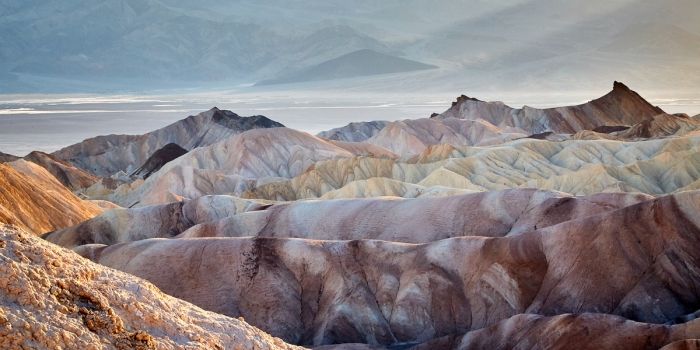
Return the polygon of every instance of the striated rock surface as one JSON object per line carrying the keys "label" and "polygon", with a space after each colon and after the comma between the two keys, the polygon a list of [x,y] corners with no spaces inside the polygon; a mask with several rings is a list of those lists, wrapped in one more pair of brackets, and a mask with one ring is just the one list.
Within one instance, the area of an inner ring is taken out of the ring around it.
{"label": "striated rock surface", "polygon": [[407,157],[421,153],[428,147],[433,145],[444,144],[459,146],[469,146],[499,144],[515,139],[525,137],[526,133],[518,132],[506,132],[483,120],[478,121],[449,118],[444,120],[432,119],[423,119],[407,120],[388,123],[384,128],[366,142],[386,148],[397,154]]}
{"label": "striated rock surface", "polygon": [[11,224],[37,234],[71,226],[100,214],[103,210],[96,204],[80,199],[64,186],[44,168],[34,163],[23,160],[17,160],[10,163],[0,164],[0,223]]}
{"label": "striated rock surface", "polygon": [[8,226],[0,225],[0,345],[2,349],[249,349],[291,349],[296,348],[266,334],[242,321],[203,310],[195,306],[164,294],[150,283],[130,275],[95,264],[69,251],[38,239]]}
{"label": "striated rock surface", "polygon": [[328,198],[391,195],[406,197],[416,197],[446,188],[453,189],[452,194],[457,190],[476,191],[498,190],[512,188],[535,188],[558,191],[579,195],[588,195],[600,192],[639,192],[657,195],[698,188],[700,177],[700,136],[629,142],[613,140],[571,140],[560,142],[543,140],[521,139],[502,145],[475,147],[456,147],[448,145],[430,146],[422,153],[407,161],[361,157],[329,160],[316,163],[314,167],[289,180],[259,182],[240,194],[246,197],[279,200],[294,200],[306,198]]}
{"label": "striated rock surface", "polygon": [[499,102],[487,102],[461,95],[449,110],[434,117],[439,119],[456,118],[474,120],[483,119],[499,127],[515,127],[520,128],[532,134],[550,131],[557,133],[573,133],[583,130],[591,130],[601,126],[633,125],[653,117],[664,112],[660,108],[653,106],[636,93],[620,82],[615,82],[612,91],[601,97],[581,105],[543,109],[539,109],[526,106],[521,109],[516,109]]}
{"label": "striated rock surface", "polygon": [[210,110],[187,118],[155,131],[142,135],[112,135],[95,137],[57,151],[53,155],[92,173],[101,176],[109,176],[120,171],[131,173],[157,151],[170,143],[174,143],[187,150],[212,144],[244,131],[256,128],[282,127],[283,125],[262,116],[242,117],[230,111],[221,110],[215,107]]}
{"label": "striated rock surface", "polygon": [[338,241],[268,238],[153,239],[109,246],[90,245],[77,248],[81,254],[103,264],[147,279],[166,292],[209,310],[232,316],[242,316],[253,325],[291,342],[303,344],[362,343],[386,345],[409,342],[423,342],[440,337],[493,326],[515,315],[529,313],[553,316],[568,313],[596,312],[617,315],[635,321],[659,324],[679,320],[696,310],[700,300],[700,252],[700,191],[690,191],[643,202],[619,209],[503,238],[472,237],[452,238],[424,244],[411,244],[372,240]]}
{"label": "striated rock surface", "polygon": [[629,206],[653,198],[645,195],[616,193],[598,194],[587,197],[572,197],[561,193],[541,191],[530,189],[516,189],[432,198],[403,199],[389,198],[323,200],[303,201],[274,205],[265,210],[240,213],[216,222],[199,224],[184,232],[180,237],[225,237],[230,236],[287,237],[332,240],[376,239],[396,242],[421,243],[462,236],[499,237],[523,233],[574,219],[578,219]]}
{"label": "striated rock surface", "polygon": [[338,158],[349,158],[354,155],[348,151],[329,142],[306,133],[286,128],[251,130],[206,147],[200,147],[170,162],[142,183],[136,183],[117,189],[113,201],[126,207],[166,203],[178,198],[196,198],[203,195],[236,193],[250,186],[249,183],[258,179],[280,179],[298,176],[319,161]]}

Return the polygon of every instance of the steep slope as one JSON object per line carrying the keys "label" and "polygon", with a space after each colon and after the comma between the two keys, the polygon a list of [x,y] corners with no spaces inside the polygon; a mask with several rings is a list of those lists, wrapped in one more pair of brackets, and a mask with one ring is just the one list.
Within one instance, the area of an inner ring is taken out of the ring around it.
{"label": "steep slope", "polygon": [[35,151],[22,158],[37,164],[43,167],[65,186],[74,191],[87,188],[99,181],[99,178],[83,170],[76,167],[69,163],[44,152]]}
{"label": "steep slope", "polygon": [[100,214],[103,210],[95,204],[80,199],[60,183],[44,168],[31,162],[21,160],[5,164],[0,164],[0,223],[11,224],[37,234],[71,226]]}
{"label": "steep slope", "polygon": [[263,116],[241,117],[234,113],[214,107],[210,110],[187,118],[155,131],[142,135],[112,135],[95,137],[57,151],[53,155],[99,176],[109,176],[120,171],[131,173],[157,151],[170,143],[174,143],[187,150],[213,144],[230,136],[255,128],[262,128],[281,127],[282,125]]}
{"label": "steep slope", "polygon": [[187,303],[164,294],[151,284],[136,277],[95,264],[71,252],[4,225],[0,225],[0,257],[3,262],[0,275],[0,349],[45,349],[56,348],[89,349],[288,349],[295,348],[252,327],[243,321],[208,312]]}
{"label": "steep slope", "polygon": [[488,327],[520,313],[551,315],[588,312],[607,313],[646,323],[665,323],[696,311],[700,296],[700,252],[700,192],[692,191],[659,198],[620,209],[504,238],[469,237],[448,239],[420,245],[380,241],[321,241],[297,239],[245,238],[146,240],[110,246],[84,246],[77,249],[80,253],[103,264],[146,278],[170,294],[192,302],[206,309],[232,316],[243,316],[254,325],[290,342],[305,344],[323,344],[353,342],[389,344],[426,341],[438,337]]}
{"label": "steep slope", "polygon": [[327,80],[360,77],[372,75],[405,72],[438,68],[435,66],[367,49],[360,49],[300,70],[295,72],[286,73],[277,78],[261,81],[255,85],[269,85],[295,83],[311,81]]}
{"label": "steep slope", "polygon": [[161,168],[167,163],[187,153],[187,150],[174,143],[169,143],[155,152],[137,169],[129,176],[146,179]]}
{"label": "steep slope", "polygon": [[636,93],[620,82],[615,82],[612,91],[604,96],[581,105],[543,109],[539,109],[525,106],[521,109],[514,109],[500,102],[485,102],[461,95],[449,110],[433,117],[438,119],[455,118],[474,120],[483,119],[499,127],[516,127],[527,131],[532,134],[548,131],[559,133],[573,133],[583,130],[591,130],[600,126],[631,125],[644,121],[664,112],[660,108],[653,106]]}
{"label": "steep slope", "polygon": [[206,147],[200,147],[168,163],[159,171],[151,176],[142,184],[134,184],[117,189],[113,200],[125,207],[171,202],[175,198],[194,198],[209,194],[228,194],[249,186],[248,183],[257,179],[291,178],[300,174],[319,161],[338,158],[348,158],[354,156],[350,152],[331,143],[306,133],[284,128],[250,130]]}

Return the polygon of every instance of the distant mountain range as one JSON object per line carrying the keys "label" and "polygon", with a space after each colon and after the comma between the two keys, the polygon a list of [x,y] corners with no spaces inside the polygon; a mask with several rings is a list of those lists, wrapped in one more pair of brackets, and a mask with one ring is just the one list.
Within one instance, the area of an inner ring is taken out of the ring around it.
{"label": "distant mountain range", "polygon": [[[441,1],[439,7],[429,0],[328,2],[264,0],[251,3],[244,1],[225,2],[210,0],[193,3],[180,0],[69,0],[58,2],[4,0],[0,2],[0,92],[47,92],[139,90],[170,88],[237,87],[308,81],[312,88],[329,79],[341,81],[335,88],[358,87],[384,91],[388,88],[450,91],[479,87],[531,89],[536,88],[599,88],[612,79],[624,80],[642,88],[696,90],[700,83],[699,71],[700,29],[700,2],[693,0],[674,0],[670,3],[635,0],[594,1],[514,0],[492,2],[480,0]],[[366,82],[342,79],[379,74]],[[417,62],[441,68],[415,71]]]}

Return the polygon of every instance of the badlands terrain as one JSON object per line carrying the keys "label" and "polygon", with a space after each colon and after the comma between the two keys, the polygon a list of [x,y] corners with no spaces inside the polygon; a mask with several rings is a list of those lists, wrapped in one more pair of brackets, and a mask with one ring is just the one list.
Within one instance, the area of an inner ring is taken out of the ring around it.
{"label": "badlands terrain", "polygon": [[181,349],[529,349],[700,349],[700,116],[668,114],[622,83],[615,82],[610,92],[585,104],[545,109],[513,107],[462,95],[443,112],[419,119],[356,122],[314,135],[289,128],[264,116],[242,116],[216,107],[146,134],[98,136],[50,153],[36,151],[24,156],[0,153],[0,348]]}

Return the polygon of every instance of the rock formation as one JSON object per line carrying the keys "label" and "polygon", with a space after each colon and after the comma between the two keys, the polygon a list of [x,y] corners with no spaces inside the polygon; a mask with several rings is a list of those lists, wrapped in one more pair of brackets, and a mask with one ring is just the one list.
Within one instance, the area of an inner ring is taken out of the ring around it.
{"label": "rock formation", "polygon": [[130,275],[92,263],[71,252],[33,237],[29,234],[4,225],[0,225],[0,312],[0,348],[5,349],[249,349],[292,349],[296,348],[268,335],[240,320],[209,312],[164,294],[150,283]]}
{"label": "rock formation", "polygon": [[209,145],[241,132],[255,128],[281,127],[282,125],[263,116],[242,117],[232,112],[215,108],[210,110],[182,120],[161,129],[142,135],[112,135],[95,137],[57,151],[53,155],[92,173],[101,176],[109,176],[120,171],[129,173],[133,171],[157,151],[170,143],[174,143],[187,150],[191,150],[197,147]]}
{"label": "rock formation", "polygon": [[69,163],[44,152],[34,151],[25,156],[24,159],[37,164],[43,167],[65,186],[74,191],[75,191],[87,188],[99,181],[99,178],[83,170],[76,167]]}
{"label": "rock formation", "polygon": [[[443,336],[489,327],[522,312],[552,316],[568,313],[594,312],[621,316],[631,320],[649,323],[671,322],[696,311],[698,303],[700,224],[700,191],[690,191],[643,202],[620,209],[569,221],[505,238],[468,237],[447,239],[419,245],[375,240],[329,241],[272,238],[156,239],[107,246],[89,245],[77,248],[79,253],[100,263],[147,279],[167,293],[191,302],[205,309],[231,316],[242,316],[254,325],[289,342],[304,344],[354,343],[389,344],[426,341]],[[220,286],[212,292],[211,285]]]}
{"label": "rock formation", "polygon": [[36,234],[40,234],[62,228],[72,226],[99,214],[103,211],[98,205],[81,199],[76,196],[41,166],[24,160],[17,160],[10,163],[0,164],[0,223],[12,224]]}
{"label": "rock formation", "polygon": [[499,102],[487,102],[461,95],[449,110],[434,117],[439,119],[454,118],[474,120],[483,119],[499,127],[514,127],[523,129],[531,133],[538,133],[549,131],[560,133],[573,133],[583,130],[591,130],[597,127],[604,126],[631,125],[644,121],[664,112],[660,108],[653,106],[636,93],[620,82],[615,82],[612,91],[601,97],[581,105],[543,109],[539,109],[526,106],[521,109],[516,109]]}
{"label": "rock formation", "polygon": [[134,171],[130,176],[144,179],[148,178],[152,174],[159,170],[167,163],[187,153],[187,150],[174,143],[170,143],[153,153],[144,163],[144,164]]}

